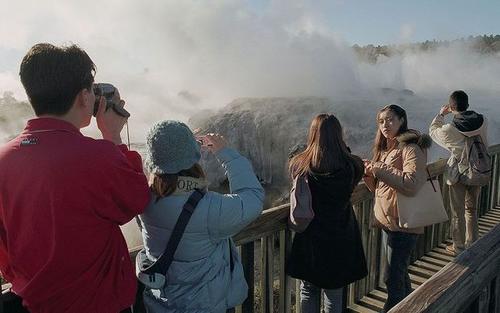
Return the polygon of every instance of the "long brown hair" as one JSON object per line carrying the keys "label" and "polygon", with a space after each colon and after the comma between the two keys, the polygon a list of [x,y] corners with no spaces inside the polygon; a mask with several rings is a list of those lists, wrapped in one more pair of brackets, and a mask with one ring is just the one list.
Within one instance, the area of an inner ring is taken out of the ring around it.
{"label": "long brown hair", "polygon": [[337,118],[331,114],[318,114],[312,121],[309,130],[307,146],[305,150],[292,158],[289,163],[289,171],[293,178],[298,175],[304,175],[311,171],[319,173],[329,173],[344,167],[349,166],[349,162],[353,162],[350,152],[343,139],[343,134],[341,125]]}
{"label": "long brown hair", "polygon": [[407,115],[405,110],[399,106],[395,104],[391,104],[384,107],[378,111],[376,120],[377,124],[377,131],[374,143],[372,150],[373,156],[372,161],[379,161],[381,157],[382,152],[386,151],[387,147],[387,140],[380,130],[379,126],[378,126],[380,114],[387,111],[390,111],[400,119],[403,119],[403,122],[400,127],[397,134],[398,135],[407,131],[408,129],[407,119]]}
{"label": "long brown hair", "polygon": [[179,176],[186,176],[196,178],[205,178],[206,176],[201,166],[197,163],[187,170],[183,170],[176,174],[165,174],[159,175],[153,173],[151,181],[150,188],[154,193],[157,197],[157,201],[162,198],[170,195],[176,190]]}

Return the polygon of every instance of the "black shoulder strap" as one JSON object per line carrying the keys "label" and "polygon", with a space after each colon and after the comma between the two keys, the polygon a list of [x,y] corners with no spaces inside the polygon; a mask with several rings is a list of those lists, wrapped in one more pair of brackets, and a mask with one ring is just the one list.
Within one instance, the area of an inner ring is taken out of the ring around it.
{"label": "black shoulder strap", "polygon": [[163,253],[154,264],[142,270],[144,272],[148,274],[159,273],[165,275],[173,260],[174,255],[180,241],[187,225],[196,207],[205,194],[205,190],[195,189],[184,205],[180,215],[174,227],[172,234]]}

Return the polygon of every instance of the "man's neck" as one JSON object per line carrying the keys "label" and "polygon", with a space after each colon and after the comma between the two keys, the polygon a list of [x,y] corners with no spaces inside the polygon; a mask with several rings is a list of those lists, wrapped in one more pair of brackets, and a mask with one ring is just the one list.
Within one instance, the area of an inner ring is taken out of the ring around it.
{"label": "man's neck", "polygon": [[77,128],[78,129],[80,129],[81,128],[80,121],[68,114],[60,116],[60,115],[43,114],[38,116],[40,118],[51,118],[65,121],[71,124]]}

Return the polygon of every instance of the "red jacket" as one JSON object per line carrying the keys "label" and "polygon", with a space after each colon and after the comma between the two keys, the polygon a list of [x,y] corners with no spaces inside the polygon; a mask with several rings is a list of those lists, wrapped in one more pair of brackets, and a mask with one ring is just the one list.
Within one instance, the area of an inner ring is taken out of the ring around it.
{"label": "red jacket", "polygon": [[115,313],[131,305],[135,299],[136,281],[134,270],[124,238],[119,227],[143,211],[149,199],[147,180],[143,173],[140,154],[127,150],[125,145],[117,146],[106,140],[96,140],[82,135],[76,127],[62,120],[47,118],[29,120],[24,131],[16,138],[0,148],[0,270],[5,278],[12,283],[14,291],[23,298],[25,304],[32,313],[73,312]]}

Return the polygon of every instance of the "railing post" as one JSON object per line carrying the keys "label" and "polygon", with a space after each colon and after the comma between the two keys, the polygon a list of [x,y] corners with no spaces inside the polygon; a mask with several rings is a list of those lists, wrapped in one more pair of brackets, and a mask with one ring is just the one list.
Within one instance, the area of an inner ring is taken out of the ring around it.
{"label": "railing post", "polygon": [[500,197],[499,195],[500,191],[499,185],[500,183],[500,154],[497,154],[493,156],[493,169],[491,187],[491,195],[489,209],[491,209],[499,205]]}
{"label": "railing post", "polygon": [[482,313],[483,312],[488,313],[488,310],[490,302],[490,290],[491,284],[490,284],[484,288],[479,295],[478,300],[478,312]]}
{"label": "railing post", "polygon": [[255,247],[254,242],[250,242],[241,246],[241,258],[244,271],[245,278],[247,282],[248,286],[248,294],[247,298],[241,306],[237,307],[236,312],[239,313],[254,313],[254,300],[255,296],[254,291],[254,249]]}
{"label": "railing post", "polygon": [[280,267],[279,300],[279,313],[287,313],[291,312],[291,279],[286,273],[285,269],[287,261],[288,256],[290,252],[292,243],[292,235],[290,230],[287,228],[280,232]]}
{"label": "railing post", "polygon": [[[446,182],[442,173],[438,177],[440,184],[441,188],[441,192],[444,206],[450,221],[452,217],[449,192],[450,188],[448,184]],[[439,239],[438,242],[440,243],[446,240],[447,240],[451,233],[451,226],[450,228],[451,223],[447,222],[445,223],[440,223],[438,227],[439,227],[439,236],[438,234]]]}
{"label": "railing post", "polygon": [[492,291],[491,295],[493,299],[492,300],[492,305],[491,312],[500,312],[500,275],[498,275],[494,280],[492,283]]}
{"label": "railing post", "polygon": [[273,264],[273,240],[274,236],[272,235],[261,238],[261,278],[260,282],[261,302],[261,308],[263,313],[273,313],[273,285],[274,277]]}

